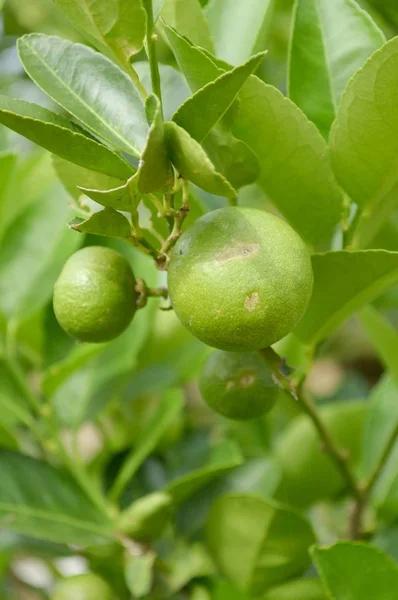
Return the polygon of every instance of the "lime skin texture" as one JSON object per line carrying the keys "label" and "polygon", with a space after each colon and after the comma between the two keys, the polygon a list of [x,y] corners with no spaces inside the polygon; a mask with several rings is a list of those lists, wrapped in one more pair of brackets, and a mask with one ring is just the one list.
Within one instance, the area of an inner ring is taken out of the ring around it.
{"label": "lime skin texture", "polygon": [[108,584],[100,577],[92,573],[88,573],[67,578],[61,581],[56,588],[50,600],[114,600],[114,596]]}
{"label": "lime skin texture", "polygon": [[233,351],[256,350],[270,346],[285,336],[293,329],[305,312],[312,293],[313,275],[310,257],[306,246],[296,232],[281,218],[261,210],[243,207],[229,207],[213,211],[202,216],[180,237],[172,252],[168,272],[169,293],[175,311],[182,324],[195,336],[208,345],[224,350]]}
{"label": "lime skin texture", "polygon": [[109,248],[97,246],[90,246],[79,250],[68,259],[54,287],[54,295],[53,302],[55,314],[60,325],[66,332],[79,341],[97,343],[109,341],[121,334],[129,325],[136,311],[136,293],[135,289],[136,281],[127,259],[117,252]]}
{"label": "lime skin texture", "polygon": [[199,386],[203,398],[210,408],[228,418],[238,420],[247,420],[261,417],[272,409],[278,397],[279,389],[272,377],[272,373],[260,355],[254,352],[239,353],[216,350],[209,355],[202,368],[199,380]]}

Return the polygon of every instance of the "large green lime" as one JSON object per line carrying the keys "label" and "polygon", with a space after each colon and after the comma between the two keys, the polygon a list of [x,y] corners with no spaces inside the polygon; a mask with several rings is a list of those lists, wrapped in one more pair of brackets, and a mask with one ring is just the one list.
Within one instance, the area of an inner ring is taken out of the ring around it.
{"label": "large green lime", "polygon": [[200,390],[204,400],[215,411],[230,419],[245,420],[259,417],[270,411],[274,405],[280,390],[273,380],[272,375],[264,360],[255,352],[241,353],[235,352],[215,351],[206,359],[201,372],[199,382]]}
{"label": "large green lime", "polygon": [[235,351],[256,350],[269,346],[282,338],[292,330],[305,312],[312,292],[313,276],[310,257],[304,242],[288,224],[277,216],[257,209],[228,207],[210,212],[198,219],[181,237],[173,249],[169,266],[168,279],[170,296],[177,316],[190,332],[208,345],[225,350]]}
{"label": "large green lime", "polygon": [[104,247],[91,246],[81,249],[70,257],[66,263],[54,287],[54,311],[58,321],[65,331],[78,340],[84,342],[106,342],[116,337],[124,331],[130,323],[136,310],[135,278],[128,262],[123,256],[111,249]]}
{"label": "large green lime", "polygon": [[114,597],[110,588],[106,582],[102,578],[97,575],[92,573],[88,573],[67,578],[61,581],[56,588],[51,600],[113,600]]}

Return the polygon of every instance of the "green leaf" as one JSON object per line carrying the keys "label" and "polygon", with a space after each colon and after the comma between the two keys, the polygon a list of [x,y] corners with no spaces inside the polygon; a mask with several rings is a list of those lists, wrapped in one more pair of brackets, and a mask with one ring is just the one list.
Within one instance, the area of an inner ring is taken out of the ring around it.
{"label": "green leaf", "polygon": [[335,122],[332,128],[330,141],[332,161],[337,179],[353,201],[366,210],[364,211],[360,244],[365,245],[372,239],[397,204],[398,176],[397,142],[398,136],[398,118],[396,110],[396,96],[398,92],[398,81],[395,75],[398,64],[398,36],[388,42],[367,61],[351,80],[342,98]]}
{"label": "green leaf", "polygon": [[55,186],[40,199],[31,204],[11,225],[4,236],[0,251],[0,310],[9,317],[28,316],[41,308],[50,298],[53,286],[66,259],[81,244],[83,240],[67,229],[66,223],[74,214],[67,205],[65,195],[60,187]]}
{"label": "green leaf", "polygon": [[131,236],[131,226],[127,218],[119,212],[111,208],[108,207],[103,210],[94,214],[86,220],[80,218],[76,218],[69,223],[69,227],[76,231],[84,233],[90,233],[95,235],[118,238],[127,239]]}
{"label": "green leaf", "polygon": [[138,177],[136,173],[129,180],[116,188],[106,189],[90,189],[82,186],[78,186],[78,189],[90,198],[99,204],[106,207],[110,207],[116,210],[120,210],[130,212],[137,207],[141,196],[136,189]]}
{"label": "green leaf", "polygon": [[370,339],[382,362],[391,375],[395,380],[398,386],[398,330],[374,308],[367,306],[361,310],[359,315],[362,326]]}
{"label": "green leaf", "polygon": [[145,146],[148,130],[144,106],[140,97],[132,82],[127,75],[106,57],[81,44],[75,44],[57,37],[40,34],[30,34],[18,39],[19,56],[26,71],[36,84],[56,102],[97,135],[116,147],[130,154],[139,156],[140,152]]}
{"label": "green leaf", "polygon": [[127,556],[124,567],[125,569],[125,578],[127,586],[133,597],[134,598],[142,598],[147,596],[150,592],[152,587],[154,575],[154,565],[156,558],[156,554],[153,552],[147,552],[146,554],[140,555]]}
{"label": "green leaf", "polygon": [[133,539],[137,541],[151,541],[157,539],[162,533],[170,518],[172,510],[172,499],[169,494],[162,492],[154,492],[140,498],[122,512],[115,526],[121,531],[127,534]]}
{"label": "green leaf", "polygon": [[28,139],[65,159],[92,170],[101,172],[116,177],[127,178],[134,170],[123,159],[93,138],[89,136],[79,127],[64,117],[35,104],[4,96],[0,96],[0,122]]}
{"label": "green leaf", "polygon": [[274,12],[275,0],[254,0],[250,2],[239,0],[234,1],[228,0],[211,0],[205,10],[212,35],[215,42],[217,56],[233,64],[238,64],[248,59],[251,54],[264,47],[265,38]]}
{"label": "green leaf", "polygon": [[165,394],[160,405],[159,409],[150,422],[142,431],[136,442],[135,448],[131,451],[118,475],[112,488],[111,497],[117,498],[125,486],[133,476],[144,461],[150,454],[157,445],[164,433],[182,409],[183,405],[183,398],[180,390],[173,389],[169,389]]}
{"label": "green leaf", "polygon": [[183,35],[189,37],[197,45],[214,52],[214,46],[207,21],[202,10],[199,0],[165,0],[160,14],[163,19]]}
{"label": "green leaf", "polygon": [[314,543],[314,535],[308,521],[298,513],[274,502],[265,501],[258,497],[244,494],[223,495],[213,503],[209,516],[207,526],[207,540],[216,563],[223,574],[241,589],[255,594],[259,594],[291,577],[301,574],[309,565],[308,547]]}
{"label": "green leaf", "polygon": [[202,544],[197,542],[191,545],[189,545],[179,540],[175,548],[167,558],[167,563],[168,575],[167,580],[169,591],[176,592],[182,590],[194,579],[204,577],[208,577],[214,574],[214,566],[206,550]]}
{"label": "green leaf", "polygon": [[316,244],[329,239],[341,216],[342,204],[342,196],[333,175],[326,144],[316,128],[295,105],[275,88],[252,76],[245,85],[239,95],[240,105],[232,126],[232,132],[255,152],[259,160],[261,171],[258,183],[274,204],[303,238],[307,243]]}
{"label": "green leaf", "polygon": [[164,128],[161,107],[160,103],[156,96],[152,95],[147,98],[146,108],[150,128],[145,148],[141,157],[139,172],[138,187],[142,193],[147,193],[160,190],[168,190],[173,186],[174,180],[173,170],[167,154],[164,136]]}
{"label": "green leaf", "polygon": [[4,360],[0,360],[0,424],[5,427],[21,423],[28,425],[32,423],[33,419],[24,396],[8,365]]}
{"label": "green leaf", "polygon": [[352,314],[360,308],[373,300],[398,281],[398,253],[390,252],[383,250],[366,250],[354,252],[342,251],[317,254],[312,257],[312,262],[314,273],[314,291],[308,309],[295,331],[298,338],[305,344],[314,345],[325,338],[332,332]]}
{"label": "green leaf", "polygon": [[320,581],[321,580],[306,578],[301,579],[286,583],[280,586],[273,588],[260,599],[262,600],[308,600],[327,600],[323,587]]}
{"label": "green leaf", "polygon": [[227,440],[215,448],[208,464],[201,468],[191,471],[187,474],[175,479],[167,486],[167,490],[176,504],[183,502],[214,480],[226,474],[243,463],[243,458],[235,442]]}
{"label": "green leaf", "polygon": [[215,125],[217,124],[228,109],[231,106],[237,95],[248,78],[258,67],[262,61],[266,53],[261,53],[254,56],[246,63],[234,69],[223,74],[200,89],[183,103],[172,117],[172,120],[187,131],[196,141],[201,142]]}
{"label": "green leaf", "polygon": [[84,168],[54,155],[52,157],[52,163],[58,177],[71,196],[77,200],[82,195],[82,191],[77,188],[82,187],[95,190],[107,190],[119,188],[124,185],[126,181]]}
{"label": "green leaf", "polygon": [[340,542],[328,548],[314,547],[311,552],[317,568],[320,573],[326,589],[332,600],[373,600],[377,598],[385,600],[395,600],[398,596],[398,567],[388,556],[374,546],[356,543]]}
{"label": "green leaf", "polygon": [[2,233],[5,221],[5,214],[3,214],[7,212],[6,199],[7,201],[7,193],[11,179],[12,174],[13,174],[17,158],[16,154],[9,152],[0,152],[0,238]]}
{"label": "green leaf", "polygon": [[323,135],[327,137],[344,89],[352,75],[358,70],[374,51],[383,45],[385,38],[382,32],[373,21],[369,14],[359,7],[355,0],[296,0],[293,30],[290,49],[289,80],[289,96],[317,126]]}
{"label": "green leaf", "polygon": [[[361,474],[363,478],[368,477],[374,470],[386,446],[387,441],[390,437],[398,422],[398,407],[397,403],[398,393],[398,383],[394,381],[391,377],[385,375],[375,388],[373,388],[370,398],[370,405],[367,418],[365,424],[365,428],[362,453],[361,470]],[[396,359],[398,354],[394,354]]]}
{"label": "green leaf", "polygon": [[128,62],[130,58],[142,49],[146,31],[146,13],[140,0],[116,0],[110,1],[82,0],[54,0],[57,5],[64,11],[72,23],[84,34],[88,35],[88,39],[93,42],[102,50],[106,47],[110,48],[118,59]]}
{"label": "green leaf", "polygon": [[107,516],[98,511],[89,501],[72,479],[60,469],[56,469],[48,464],[17,453],[0,450],[0,475],[2,483],[0,490],[0,514],[3,528],[37,538],[62,543],[83,545],[96,544],[102,539],[111,537],[112,525]]}
{"label": "green leaf", "polygon": [[165,134],[166,144],[170,159],[182,177],[192,182],[206,191],[213,194],[230,198],[235,198],[237,194],[235,190],[224,177],[224,176],[217,172],[214,166],[200,144],[191,137],[188,132],[183,129],[173,122],[167,122],[165,125]]}

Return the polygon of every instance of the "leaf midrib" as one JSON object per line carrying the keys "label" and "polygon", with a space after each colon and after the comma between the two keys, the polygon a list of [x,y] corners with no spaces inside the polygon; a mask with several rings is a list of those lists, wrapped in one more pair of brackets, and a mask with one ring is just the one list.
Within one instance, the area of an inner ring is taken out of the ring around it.
{"label": "leaf midrib", "polygon": [[[112,133],[128,147],[132,151],[135,156],[139,156],[138,150],[134,147],[130,145],[129,141],[124,138],[120,133],[115,130],[92,109],[89,104],[86,104],[81,97],[76,94],[73,89],[68,87],[62,79],[58,76],[56,72],[49,67],[49,66],[34,49],[32,46],[27,44],[27,45],[32,53],[49,73],[53,75],[58,82],[81,104],[101,123],[103,124],[106,129]],[[37,83],[34,77],[32,77],[38,86],[56,102],[76,118],[80,120],[80,118],[59,102],[49,93]],[[102,136],[102,134],[86,124],[90,128],[98,135]],[[32,34],[37,40],[38,34]],[[107,60],[106,57],[102,56],[103,60]]]}

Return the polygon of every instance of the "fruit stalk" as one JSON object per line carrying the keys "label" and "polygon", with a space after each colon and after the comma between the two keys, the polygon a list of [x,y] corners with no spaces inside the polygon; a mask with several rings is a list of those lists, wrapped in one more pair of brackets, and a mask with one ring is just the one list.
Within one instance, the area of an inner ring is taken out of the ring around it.
{"label": "fruit stalk", "polygon": [[143,4],[147,13],[147,27],[146,46],[146,50],[149,62],[150,68],[152,87],[152,91],[158,98],[162,107],[161,83],[157,55],[157,42],[158,38],[155,31],[154,22],[152,0],[144,0]]}
{"label": "fruit stalk", "polygon": [[282,360],[276,352],[270,347],[259,350],[260,354],[272,369],[276,380],[281,387],[297,401],[299,402],[302,408],[311,420],[317,431],[325,449],[335,463],[337,467],[346,481],[349,488],[356,501],[361,502],[363,497],[363,492],[357,480],[348,463],[348,456],[346,451],[338,446],[331,436],[327,428],[323,422],[314,403],[303,392],[302,385],[298,386],[294,384],[292,380],[285,376],[281,370]]}

